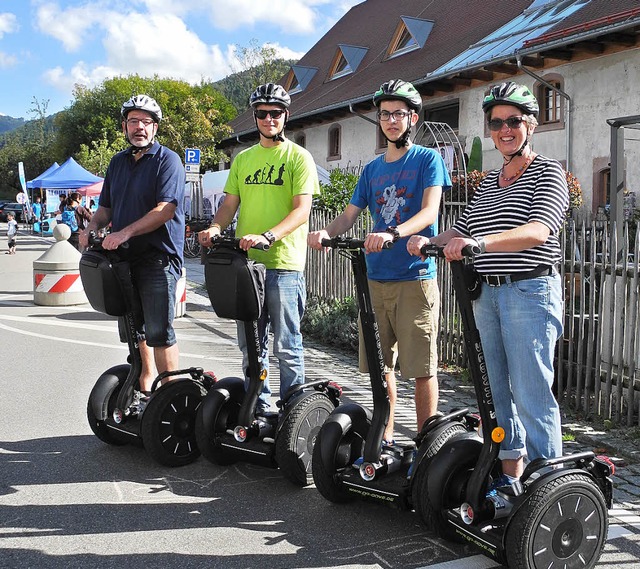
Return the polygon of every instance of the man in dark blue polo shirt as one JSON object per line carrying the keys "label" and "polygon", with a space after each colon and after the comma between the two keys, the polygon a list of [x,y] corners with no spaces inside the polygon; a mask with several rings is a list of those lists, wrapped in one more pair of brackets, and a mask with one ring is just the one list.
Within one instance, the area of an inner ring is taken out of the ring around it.
{"label": "man in dark blue polo shirt", "polygon": [[87,246],[87,233],[107,227],[111,223],[111,231],[103,240],[103,247],[111,251],[127,241],[133,280],[141,301],[144,323],[139,342],[143,362],[140,384],[141,393],[147,396],[155,378],[154,363],[158,373],[179,369],[179,352],[173,327],[176,283],[181,276],[185,227],[183,204],[185,173],[180,157],[154,140],[163,113],[156,101],[147,95],[136,95],[123,104],[121,111],[123,132],[131,147],[115,155],[108,166],[98,208],[80,239],[81,244]]}

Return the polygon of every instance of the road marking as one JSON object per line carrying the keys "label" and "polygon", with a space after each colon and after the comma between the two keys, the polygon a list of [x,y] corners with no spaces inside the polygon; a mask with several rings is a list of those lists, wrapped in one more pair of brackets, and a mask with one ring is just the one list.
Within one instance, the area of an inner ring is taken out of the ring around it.
{"label": "road marking", "polygon": [[502,565],[491,559],[482,555],[478,555],[470,557],[457,559],[450,561],[431,565],[423,566],[417,569],[459,569],[463,567],[466,569],[488,569],[501,567]]}

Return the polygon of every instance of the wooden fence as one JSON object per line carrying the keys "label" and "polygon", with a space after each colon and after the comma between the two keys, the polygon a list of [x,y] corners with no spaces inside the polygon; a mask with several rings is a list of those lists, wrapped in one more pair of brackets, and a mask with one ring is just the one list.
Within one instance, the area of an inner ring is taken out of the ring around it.
{"label": "wooden fence", "polygon": [[[615,227],[604,220],[595,220],[579,225],[569,220],[563,231],[563,256],[565,260],[561,267],[561,274],[565,287],[565,326],[563,338],[558,344],[556,365],[557,395],[563,405],[589,416],[597,416],[628,425],[640,425],[640,342],[637,331],[640,310],[638,260],[640,256],[638,235],[630,237],[631,226],[625,223],[623,246],[618,248]],[[330,299],[342,299],[353,295],[354,285],[348,262],[337,254],[309,250],[306,277],[309,294]],[[446,264],[439,263],[438,276],[441,298],[440,330],[438,342],[440,364],[466,366],[466,358],[460,318]],[[334,216],[314,210],[310,222],[311,230],[322,229]],[[350,234],[363,237],[370,229],[370,217],[364,214]],[[457,204],[441,216],[440,229],[444,231],[459,214]]]}

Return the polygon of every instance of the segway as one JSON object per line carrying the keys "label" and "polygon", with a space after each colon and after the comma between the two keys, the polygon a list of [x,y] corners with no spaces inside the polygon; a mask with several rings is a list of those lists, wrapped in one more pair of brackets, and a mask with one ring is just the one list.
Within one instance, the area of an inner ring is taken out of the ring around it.
{"label": "segway", "polygon": [[264,265],[248,260],[246,253],[238,247],[239,239],[231,237],[218,237],[207,254],[205,265],[205,283],[214,310],[219,317],[243,321],[248,355],[248,369],[244,370],[249,380],[246,390],[244,378],[228,377],[219,379],[206,396],[197,414],[196,425],[197,443],[203,455],[213,463],[223,465],[244,461],[280,469],[286,477],[296,484],[302,486],[311,483],[311,464],[313,447],[320,427],[339,402],[341,388],[328,380],[319,380],[293,386],[276,404],[280,411],[256,414],[256,406],[267,372],[260,364],[260,348],[258,325],[264,301],[264,284],[266,271]]}
{"label": "segway", "polygon": [[[452,414],[446,421],[462,430],[449,438],[435,455],[421,462],[416,469],[417,498],[414,507],[428,527],[445,539],[474,544],[486,555],[512,568],[531,569],[594,567],[599,558],[607,536],[608,524],[607,510],[612,506],[612,486],[613,464],[605,457],[597,457],[591,452],[582,452],[551,459],[536,459],[529,463],[520,479],[510,486],[491,489],[490,484],[502,474],[498,451],[505,432],[497,423],[484,357],[465,278],[465,262],[454,261],[450,263],[453,285],[461,313],[470,371],[479,407],[481,436],[478,431],[478,420],[465,409]],[[423,255],[442,257],[442,248],[428,244],[421,249]],[[467,246],[462,253],[471,258],[475,251]]]}
{"label": "segway", "polygon": [[101,247],[102,239],[90,235],[89,242],[90,246],[82,255],[79,266],[84,291],[94,310],[119,318],[124,331],[129,350],[128,363],[111,367],[100,375],[90,394],[87,407],[87,417],[93,433],[103,442],[114,445],[142,444],[150,456],[162,465],[179,466],[193,462],[200,454],[195,437],[195,418],[202,399],[215,381],[214,376],[200,368],[194,367],[161,373],[154,381],[148,400],[142,400],[140,392],[139,379],[142,368],[137,332],[141,310],[139,300],[132,284],[129,262],[123,259],[122,252],[105,250]]}
{"label": "segway", "polygon": [[340,254],[350,260],[353,272],[373,399],[373,411],[356,403],[343,403],[333,411],[320,430],[313,457],[313,479],[318,490],[328,500],[337,504],[357,499],[365,499],[396,506],[403,509],[412,509],[415,465],[435,454],[448,438],[465,430],[463,426],[450,422],[447,416],[435,415],[424,423],[430,428],[427,435],[423,428],[415,441],[382,445],[383,433],[389,419],[390,407],[384,371],[384,364],[377,323],[371,300],[362,239],[337,237],[321,241],[324,247],[338,249]]}

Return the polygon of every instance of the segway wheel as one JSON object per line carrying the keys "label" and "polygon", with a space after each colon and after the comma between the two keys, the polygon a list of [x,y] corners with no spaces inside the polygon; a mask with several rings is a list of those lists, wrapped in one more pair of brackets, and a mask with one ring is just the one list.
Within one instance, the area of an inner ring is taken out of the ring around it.
{"label": "segway wheel", "polygon": [[277,463],[284,475],[294,483],[301,486],[313,483],[312,467],[313,448],[320,430],[325,420],[334,409],[334,405],[324,393],[313,393],[299,401],[287,416],[277,437],[275,450]]}
{"label": "segway wheel", "polygon": [[161,464],[168,466],[181,466],[191,463],[201,455],[196,441],[195,430],[196,414],[203,398],[203,394],[200,386],[191,380],[174,380],[160,387],[151,397],[142,415],[141,431],[144,447],[152,458]]}
{"label": "segway wheel", "polygon": [[538,569],[550,567],[591,568],[595,566],[601,554],[608,532],[608,514],[605,500],[599,488],[588,475],[574,472],[551,480],[535,489],[514,515],[507,528],[506,547],[508,566],[513,569]]}
{"label": "segway wheel", "polygon": [[324,498],[333,503],[346,503],[354,500],[354,495],[345,490],[335,477],[338,471],[348,467],[362,454],[365,439],[353,431],[349,431],[332,449],[335,455],[335,468],[329,469],[323,460],[322,449],[324,439],[330,433],[325,429],[321,429],[316,439],[313,454],[312,467],[313,481],[317,489]]}
{"label": "segway wheel", "polygon": [[[412,482],[412,493],[411,497],[413,505],[418,505],[422,503],[422,489],[424,486],[424,479],[428,462],[431,457],[435,456],[446,443],[455,436],[468,432],[466,426],[460,422],[447,423],[440,431],[440,429],[431,437],[426,438],[420,446],[415,460],[417,464],[414,465],[414,476]],[[429,524],[428,520],[424,518],[425,512],[422,507],[416,506],[415,509],[423,523],[428,526]]]}
{"label": "segway wheel", "polygon": [[238,416],[244,391],[244,385],[242,380],[238,380],[241,389],[231,390],[230,396],[226,398],[215,387],[208,393],[198,411],[196,418],[196,439],[198,447],[205,458],[214,464],[221,466],[232,465],[237,459],[216,442],[220,433],[225,433],[227,429],[235,427],[238,422]]}
{"label": "segway wheel", "polygon": [[456,542],[462,541],[456,532],[446,521],[446,512],[451,509],[457,509],[465,500],[466,485],[473,469],[477,463],[482,447],[482,442],[476,434],[468,432],[451,437],[443,446],[443,451],[437,454],[428,461],[422,471],[417,473],[417,478],[414,484],[419,486],[419,500],[415,501],[413,505],[420,518],[430,530],[434,531],[441,537],[449,541]]}
{"label": "segway wheel", "polygon": [[87,406],[87,418],[92,432],[102,441],[110,445],[121,446],[128,444],[126,440],[118,436],[117,432],[109,428],[106,424],[104,420],[96,415],[95,408],[96,404],[100,406],[106,404],[107,416],[110,416],[115,408],[117,399],[123,384],[128,374],[129,365],[122,365],[106,372],[99,377],[90,394]]}

